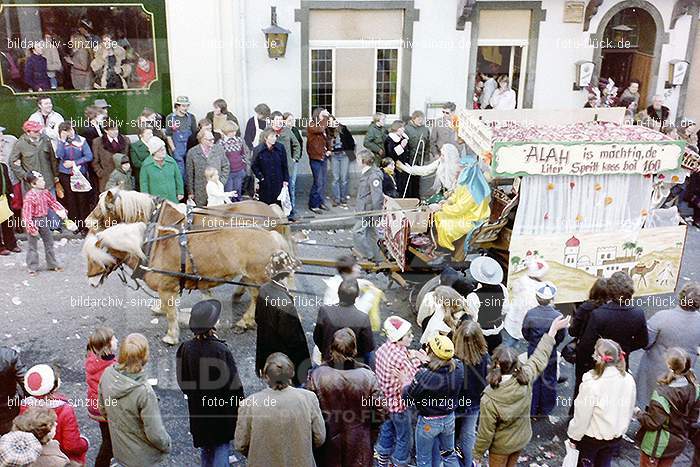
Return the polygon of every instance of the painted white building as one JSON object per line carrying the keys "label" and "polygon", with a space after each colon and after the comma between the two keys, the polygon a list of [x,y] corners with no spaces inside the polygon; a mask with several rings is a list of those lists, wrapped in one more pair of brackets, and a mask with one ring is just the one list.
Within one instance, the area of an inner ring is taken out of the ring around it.
{"label": "painted white building", "polygon": [[[633,79],[641,80],[642,103],[648,105],[654,93],[664,94],[673,119],[685,109],[689,77],[680,86],[667,85],[670,66],[678,60],[690,61],[692,73],[698,9],[684,0],[602,0],[576,1],[554,0],[531,1],[507,0],[345,0],[166,0],[171,87],[173,96],[184,94],[192,98],[194,114],[204,116],[217,96],[225,98],[234,114],[247,118],[256,104],[266,102],[273,108],[307,117],[315,105],[329,106],[340,119],[351,125],[364,126],[376,110],[404,118],[412,111],[450,100],[460,107],[471,105],[477,73],[486,70],[510,75],[518,96],[518,106],[545,109],[578,108],[585,104],[588,91],[576,89],[577,62],[594,62],[594,76],[616,76],[623,86]],[[276,7],[278,25],[291,31],[284,58],[269,59],[263,29],[271,24],[271,6]]]}

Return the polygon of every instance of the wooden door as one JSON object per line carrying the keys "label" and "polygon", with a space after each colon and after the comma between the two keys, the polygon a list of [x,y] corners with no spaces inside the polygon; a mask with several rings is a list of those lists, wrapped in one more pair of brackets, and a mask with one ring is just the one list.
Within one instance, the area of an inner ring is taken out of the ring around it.
{"label": "wooden door", "polygon": [[[650,88],[651,70],[653,55],[638,51],[635,51],[633,55],[630,75],[630,79],[636,79],[640,81],[640,90],[639,88],[640,98],[639,109],[646,108],[648,104],[647,99],[647,93]],[[622,93],[623,89],[620,89],[619,93]]]}

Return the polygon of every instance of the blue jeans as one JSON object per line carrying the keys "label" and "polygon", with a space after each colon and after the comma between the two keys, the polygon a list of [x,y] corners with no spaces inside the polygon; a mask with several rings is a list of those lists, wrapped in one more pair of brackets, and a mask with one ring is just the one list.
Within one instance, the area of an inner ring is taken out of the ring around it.
{"label": "blue jeans", "polygon": [[232,197],[232,201],[241,201],[242,197],[242,188],[244,179],[247,171],[244,169],[234,172],[230,172],[227,180],[225,184],[225,191],[237,191],[237,196]]}
{"label": "blue jeans", "polygon": [[375,449],[379,455],[390,456],[392,463],[396,465],[406,465],[410,459],[410,455],[412,446],[412,431],[411,414],[408,409],[401,413],[390,413],[388,419],[381,425]]}
{"label": "blue jeans", "polygon": [[348,193],[348,183],[349,163],[349,159],[345,152],[334,152],[331,158],[331,170],[333,175],[332,194],[333,198],[336,203],[345,203]]}
{"label": "blue jeans", "polygon": [[208,446],[200,448],[201,467],[229,467],[229,457],[231,452],[229,443],[212,446]]}
{"label": "blue jeans", "polygon": [[475,445],[476,437],[476,429],[479,416],[479,407],[468,407],[462,418],[463,421],[459,436],[459,445],[464,457],[462,465],[465,467],[471,467],[473,459],[472,452]]}
{"label": "blue jeans", "polygon": [[310,161],[310,165],[313,177],[313,183],[311,189],[309,201],[309,208],[318,208],[324,203],[326,186],[327,172],[327,165],[325,159],[321,161],[312,159]]}
{"label": "blue jeans", "polygon": [[520,340],[515,338],[509,334],[505,328],[504,328],[501,333],[502,339],[502,345],[512,348],[517,348],[520,341]]}
{"label": "blue jeans", "polygon": [[442,462],[444,467],[460,467],[455,450],[454,440],[455,424],[455,415],[452,413],[443,417],[428,419],[422,416],[418,416],[415,434],[416,438],[416,459],[418,467],[430,467],[435,465],[433,458],[434,446],[437,442],[441,455]]}
{"label": "blue jeans", "polygon": [[298,170],[298,162],[292,162],[290,167],[288,167],[289,171],[289,179],[288,186],[292,208],[290,215],[294,215],[296,212],[296,192],[295,194],[296,186],[296,182]]}

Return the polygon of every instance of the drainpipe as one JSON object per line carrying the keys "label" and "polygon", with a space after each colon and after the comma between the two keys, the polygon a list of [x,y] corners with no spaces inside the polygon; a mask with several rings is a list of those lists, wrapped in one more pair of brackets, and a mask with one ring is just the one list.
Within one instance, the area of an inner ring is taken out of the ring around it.
{"label": "drainpipe", "polygon": [[241,92],[242,96],[241,101],[243,108],[243,114],[240,121],[242,126],[241,133],[245,131],[244,125],[247,120],[247,117],[250,113],[248,89],[247,65],[247,54],[246,47],[247,43],[246,28],[246,4],[247,0],[241,0],[239,3],[240,7],[239,12],[240,19],[241,43],[234,46],[238,46],[241,52]]}

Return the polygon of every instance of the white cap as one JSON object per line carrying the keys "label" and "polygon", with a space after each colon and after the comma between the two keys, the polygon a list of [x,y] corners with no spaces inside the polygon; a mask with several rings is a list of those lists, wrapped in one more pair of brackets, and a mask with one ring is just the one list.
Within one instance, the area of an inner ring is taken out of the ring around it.
{"label": "white cap", "polygon": [[57,382],[56,374],[51,366],[44,364],[39,364],[29,369],[25,375],[24,380],[24,385],[26,392],[33,396],[40,397],[49,394],[54,388]]}
{"label": "white cap", "polygon": [[389,316],[385,321],[383,327],[389,341],[392,342],[396,342],[402,339],[411,329],[411,324],[406,320],[398,316]]}
{"label": "white cap", "polygon": [[549,271],[549,267],[547,263],[542,259],[536,258],[532,258],[527,260],[526,264],[527,266],[527,276],[534,278],[542,278]]}
{"label": "white cap", "polygon": [[165,147],[165,143],[159,138],[154,136],[149,139],[147,143],[146,143],[150,153],[152,155],[159,151],[161,149]]}
{"label": "white cap", "polygon": [[557,290],[556,286],[548,282],[536,289],[536,296],[542,299],[547,300],[552,300],[556,296]]}

